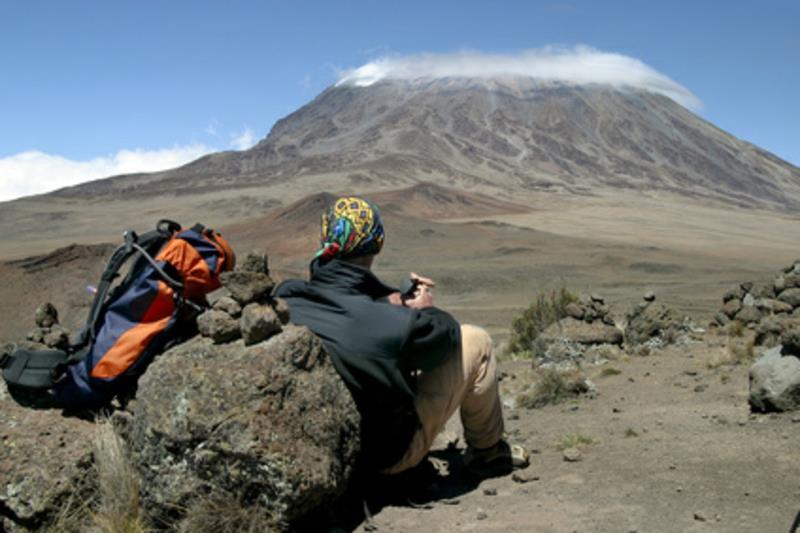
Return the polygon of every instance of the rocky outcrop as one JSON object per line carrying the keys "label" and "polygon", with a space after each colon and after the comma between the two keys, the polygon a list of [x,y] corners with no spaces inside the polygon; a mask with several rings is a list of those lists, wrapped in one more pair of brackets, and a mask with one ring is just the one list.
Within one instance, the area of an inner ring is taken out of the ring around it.
{"label": "rocky outcrop", "polygon": [[54,521],[59,513],[71,500],[90,501],[94,488],[92,472],[92,455],[91,442],[95,429],[95,423],[75,417],[64,417],[59,410],[36,410],[23,407],[15,402],[9,395],[4,381],[0,379],[0,530],[37,530]]}
{"label": "rocky outcrop", "polygon": [[534,365],[547,367],[568,368],[595,359],[603,359],[602,350],[598,351],[597,347],[617,348],[623,343],[623,332],[616,326],[609,309],[602,297],[596,294],[583,295],[576,301],[565,306],[566,317],[552,324],[537,336],[535,343],[535,352]]}
{"label": "rocky outcrop", "polygon": [[[360,448],[360,418],[352,398],[320,342],[308,329],[289,325],[287,304],[259,291],[250,292],[259,301],[223,301],[200,318],[203,333],[157,357],[140,380],[135,398],[124,410],[112,405],[114,424],[126,444],[142,502],[141,509],[145,522],[156,528],[192,531],[248,523],[260,531],[281,531],[334,501],[345,490]],[[102,488],[98,485],[93,440],[99,428],[93,421],[94,413],[63,413],[57,410],[24,408],[12,400],[2,382],[0,389],[0,530],[64,529],[58,522],[76,502],[86,506],[77,513],[84,522],[101,512]],[[266,269],[266,255],[243,264]],[[88,522],[70,526],[82,530],[89,528]],[[239,270],[241,280],[252,272]]]}
{"label": "rocky outcrop", "polygon": [[625,338],[626,346],[631,347],[646,345],[652,348],[659,348],[671,344],[675,344],[686,340],[693,328],[690,320],[673,309],[655,301],[655,297],[651,292],[644,296],[644,301],[636,306],[626,317]]}
{"label": "rocky outcrop", "polygon": [[306,329],[289,325],[282,333],[263,343],[245,347],[241,341],[218,346],[200,336],[169,351],[157,360],[141,380],[128,436],[143,477],[143,499],[157,520],[179,522],[221,496],[232,500],[238,508],[260,509],[274,528],[291,523],[342,493],[359,449],[359,417],[350,395],[317,338]]}

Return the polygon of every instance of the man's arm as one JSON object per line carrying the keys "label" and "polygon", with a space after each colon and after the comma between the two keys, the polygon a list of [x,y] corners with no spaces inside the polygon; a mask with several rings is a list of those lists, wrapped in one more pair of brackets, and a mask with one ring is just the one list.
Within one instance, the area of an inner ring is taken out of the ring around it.
{"label": "man's arm", "polygon": [[410,332],[400,356],[406,368],[428,371],[438,366],[444,358],[460,348],[460,325],[450,314],[438,308],[430,306],[422,309],[414,310]]}

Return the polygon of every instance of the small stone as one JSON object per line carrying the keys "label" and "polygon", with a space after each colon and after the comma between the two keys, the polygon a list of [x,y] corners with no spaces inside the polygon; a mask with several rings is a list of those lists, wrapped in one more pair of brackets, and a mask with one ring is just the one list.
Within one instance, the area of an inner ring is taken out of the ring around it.
{"label": "small stone", "polygon": [[495,488],[487,488],[483,490],[483,494],[489,496],[496,496],[497,494],[497,489]]}
{"label": "small stone", "polygon": [[683,492],[683,488],[682,486],[678,486],[677,488],[676,486],[676,491],[677,493],[681,493]]}
{"label": "small stone", "polygon": [[290,312],[289,307],[285,300],[280,298],[276,298],[273,302],[273,307],[283,325],[290,323]]}
{"label": "small stone", "polygon": [[39,327],[37,327],[27,333],[26,338],[31,341],[37,343],[43,343],[44,337],[50,331]]}
{"label": "small stone", "polygon": [[575,303],[571,303],[566,306],[564,310],[567,315],[575,319],[580,320],[584,318],[585,311],[582,307]]}
{"label": "small stone", "polygon": [[275,334],[281,331],[281,323],[275,311],[270,306],[252,303],[244,307],[240,321],[241,325],[241,331],[245,345],[251,345],[266,340]]}
{"label": "small stone", "polygon": [[590,296],[591,300],[596,303],[603,304],[605,303],[605,299],[603,297],[596,293],[592,293]]}
{"label": "small stone", "polygon": [[269,274],[268,259],[266,252],[254,250],[246,253],[243,259],[241,259],[236,269],[237,270],[245,272],[252,272],[256,273]]}
{"label": "small stone", "polygon": [[649,291],[644,294],[643,299],[647,302],[652,302],[656,300],[656,296],[654,292],[650,291]]}
{"label": "small stone", "polygon": [[478,520],[484,520],[488,518],[488,516],[485,512],[481,511],[477,513],[476,518]]}
{"label": "small stone", "polygon": [[701,511],[696,511],[693,516],[696,521],[706,522],[708,519],[706,515]]}
{"label": "small stone", "polygon": [[614,407],[612,409],[613,414],[614,413],[620,413],[623,411],[620,408]]}
{"label": "small stone", "polygon": [[65,329],[57,325],[52,327],[48,333],[44,335],[43,340],[44,344],[51,348],[60,349],[66,349],[69,345],[69,334]]}
{"label": "small stone", "polygon": [[796,415],[791,418],[791,422],[794,423],[800,423],[800,415]]}
{"label": "small stone", "polygon": [[734,318],[739,311],[741,310],[742,304],[741,300],[737,299],[731,299],[724,304],[722,308],[722,312],[729,318]]}
{"label": "small stone", "polygon": [[439,500],[442,504],[447,505],[459,505],[460,503],[460,499],[458,498],[446,498]]}
{"label": "small stone", "polygon": [[533,481],[538,481],[541,477],[532,473],[528,473],[524,471],[517,471],[512,474],[512,481],[522,484],[527,483]]}
{"label": "small stone", "polygon": [[235,271],[233,272],[224,272],[220,276],[223,286],[227,288],[230,293],[231,297],[243,306],[253,302],[262,302],[269,298],[271,292],[275,285],[273,280],[267,275],[263,273],[255,272]]}
{"label": "small stone", "polygon": [[699,384],[701,385],[698,385],[693,389],[695,393],[698,393],[706,391],[707,385],[703,384]]}
{"label": "small stone", "polygon": [[211,309],[198,316],[197,321],[198,329],[201,335],[211,339],[215,344],[219,344],[234,341],[240,337],[241,333],[239,321],[226,312],[216,309]]}
{"label": "small stone", "polygon": [[572,447],[566,448],[563,452],[563,459],[568,462],[576,462],[581,461],[583,457],[581,452],[579,449]]}
{"label": "small stone", "polygon": [[234,318],[238,318],[241,314],[242,309],[241,305],[232,298],[227,296],[223,296],[216,301],[213,305],[212,308],[216,310],[224,312]]}
{"label": "small stone", "polygon": [[48,328],[58,323],[58,312],[52,303],[47,302],[38,306],[35,311],[35,322],[38,327]]}

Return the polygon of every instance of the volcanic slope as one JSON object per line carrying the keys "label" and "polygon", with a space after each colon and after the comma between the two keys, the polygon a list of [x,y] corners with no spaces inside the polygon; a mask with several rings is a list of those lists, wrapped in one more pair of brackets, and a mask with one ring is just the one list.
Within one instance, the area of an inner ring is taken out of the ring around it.
{"label": "volcanic slope", "polygon": [[691,197],[713,199],[739,205],[789,209],[800,207],[800,169],[724,132],[667,97],[642,90],[595,85],[572,85],[521,78],[499,79],[447,79],[379,82],[366,87],[342,85],[331,87],[307,105],[277,123],[268,136],[249,151],[212,154],[174,171],[147,175],[120,177],[60,191],[58,197],[92,196],[123,191],[139,195],[185,191],[189,186],[207,189],[273,186],[300,181],[313,188],[333,176],[341,188],[343,177],[362,190],[396,188],[404,184],[425,181],[496,193],[555,190],[584,194],[620,189],[639,191],[667,191]]}

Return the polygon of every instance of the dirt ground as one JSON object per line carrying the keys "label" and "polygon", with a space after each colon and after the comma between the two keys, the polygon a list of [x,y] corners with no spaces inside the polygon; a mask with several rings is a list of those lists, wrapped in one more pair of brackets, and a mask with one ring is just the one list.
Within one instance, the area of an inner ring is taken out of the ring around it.
{"label": "dirt ground", "polygon": [[[438,483],[442,493],[421,508],[401,505],[388,506],[376,512],[371,524],[362,523],[356,531],[633,532],[713,531],[728,532],[785,532],[800,509],[800,462],[796,445],[800,436],[800,414],[752,415],[747,404],[748,365],[717,365],[727,349],[727,339],[711,334],[687,347],[670,347],[645,357],[627,356],[584,371],[597,387],[595,398],[581,398],[539,409],[509,408],[530,373],[529,361],[505,361],[500,366],[508,438],[532,450],[531,465],[517,474],[465,484],[459,454],[446,451],[447,441],[460,434],[456,416],[429,459],[440,467],[450,461]],[[579,445],[583,458],[576,462],[565,461],[561,447],[578,440],[590,442]],[[602,375],[606,368],[620,370],[619,375]]]}
{"label": "dirt ground", "polygon": [[[444,495],[418,507],[390,505],[373,509],[374,521],[358,525],[358,531],[573,531],[787,531],[800,506],[800,414],[751,415],[747,403],[749,365],[718,365],[727,353],[727,340],[709,332],[699,343],[657,351],[647,357],[624,357],[584,371],[597,387],[596,396],[533,410],[514,407],[516,395],[532,382],[530,362],[503,360],[500,366],[508,433],[534,452],[531,465],[516,482],[510,475],[477,483],[465,482],[457,451],[445,449],[445,438],[435,451],[437,465],[451,473],[440,482]],[[375,267],[379,277],[396,284],[412,270],[436,279],[436,303],[462,320],[487,327],[501,352],[513,318],[541,291],[566,287],[577,292],[600,292],[618,319],[650,289],[660,301],[691,315],[699,326],[707,325],[726,288],[744,281],[765,281],[799,256],[800,220],[794,216],[692,203],[620,198],[560,198],[552,196],[520,199],[532,212],[447,221],[387,215],[387,244]],[[48,299],[57,304],[68,327],[78,328],[91,302],[86,286],[97,281],[103,260],[89,255],[36,272],[0,263],[0,341],[19,339],[32,326],[34,306]],[[0,260],[45,253],[69,243],[119,242],[118,231],[100,223],[108,214],[87,208],[79,223],[57,227],[76,228],[70,236],[37,233],[44,221],[34,215],[41,206],[31,201],[30,212],[3,213],[1,224],[21,231],[6,231],[0,242]],[[316,230],[306,223],[296,227],[256,227],[228,234],[236,250],[282,248],[270,258],[275,278],[303,275],[313,251],[314,236],[295,239],[291,232]],[[559,448],[568,439],[583,440],[581,462],[566,462]],[[225,214],[194,212],[185,216],[219,225]],[[121,206],[125,224],[143,216],[139,208]],[[604,368],[616,368],[620,374],[603,376]],[[457,421],[447,430],[458,435]]]}

